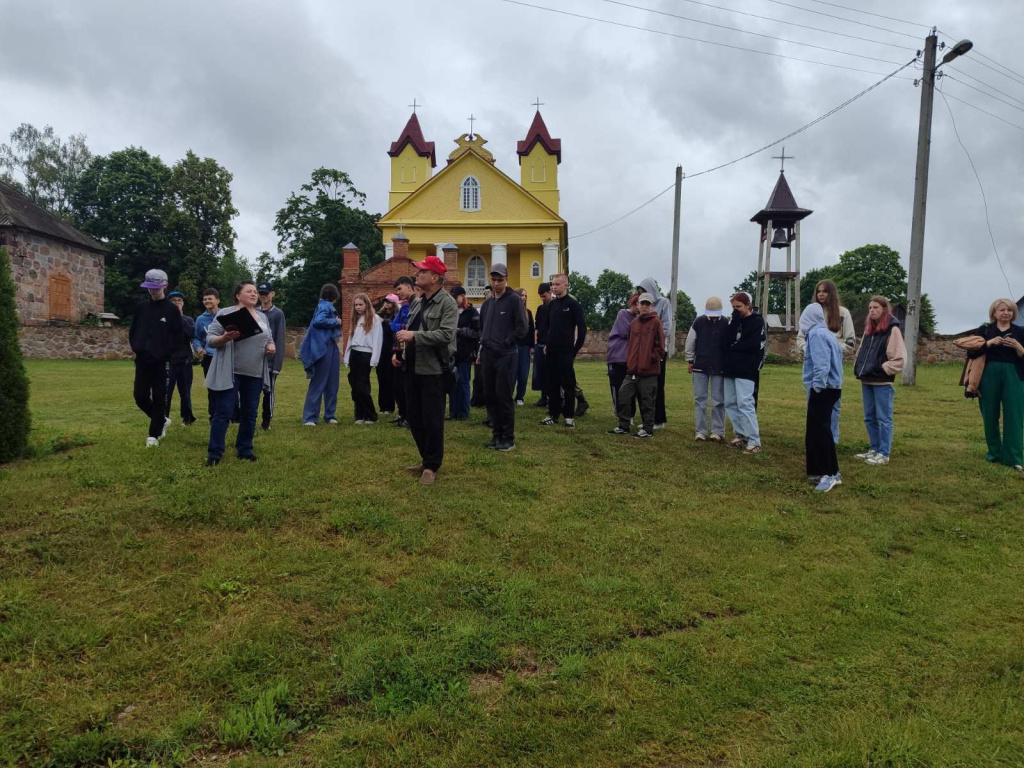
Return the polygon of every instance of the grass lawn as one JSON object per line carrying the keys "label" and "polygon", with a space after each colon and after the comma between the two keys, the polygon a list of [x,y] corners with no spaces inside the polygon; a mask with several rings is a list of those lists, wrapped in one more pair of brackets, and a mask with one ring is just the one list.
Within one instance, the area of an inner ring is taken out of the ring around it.
{"label": "grass lawn", "polygon": [[[693,440],[690,383],[682,364],[669,367],[669,428],[649,442],[613,437],[603,364],[578,366],[593,407],[574,432],[536,427],[541,409],[519,408],[518,448],[510,455],[486,451],[480,413],[448,429],[446,461],[435,487],[423,488],[401,468],[417,459],[409,432],[386,425],[303,428],[298,421],[306,380],[294,362],[281,374],[275,427],[256,436],[257,464],[236,461],[230,448],[220,467],[204,469],[206,425],[173,426],[159,449],[145,449],[146,421],[131,401],[132,366],[126,362],[30,362],[36,458],[0,469],[0,764],[133,766],[191,764],[369,766],[1018,766],[1024,763],[1024,484],[1007,468],[986,464],[979,410],[957,387],[958,367],[924,367],[915,390],[897,388],[895,446],[890,466],[869,468],[851,459],[865,444],[859,388],[848,369],[840,452],[844,484],[828,495],[813,494],[803,476],[803,397],[799,367],[771,366],[763,374],[760,411],[765,451],[756,457]],[[205,392],[196,379],[196,413],[205,413]],[[340,413],[351,413],[344,383]]]}

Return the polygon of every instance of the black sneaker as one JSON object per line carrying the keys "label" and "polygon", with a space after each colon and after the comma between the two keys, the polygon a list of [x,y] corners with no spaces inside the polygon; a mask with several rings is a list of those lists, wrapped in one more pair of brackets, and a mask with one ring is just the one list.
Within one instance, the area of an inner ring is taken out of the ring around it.
{"label": "black sneaker", "polygon": [[261,424],[261,429],[264,431],[268,431],[270,428],[270,421],[269,421],[264,420]]}
{"label": "black sneaker", "polygon": [[543,419],[539,422],[539,425],[544,426],[552,426],[557,425],[557,421],[556,421],[549,416]]}
{"label": "black sneaker", "polygon": [[493,424],[489,419],[485,419],[482,423],[482,427],[483,426],[487,428],[493,428]]}
{"label": "black sneaker", "polygon": [[257,462],[257,456],[253,454],[249,454],[242,456],[238,456],[238,459],[253,462]]}
{"label": "black sneaker", "polygon": [[646,439],[653,438],[653,432],[648,432],[642,427],[634,436],[634,438],[639,439]]}
{"label": "black sneaker", "polygon": [[512,451],[515,447],[514,441],[505,441],[497,444],[497,450],[503,452],[507,452]]}
{"label": "black sneaker", "polygon": [[534,403],[534,407],[544,408],[548,407],[548,402],[546,398],[542,398]]}
{"label": "black sneaker", "polygon": [[220,459],[208,458],[203,466],[210,467],[218,465],[220,463]]}
{"label": "black sneaker", "polygon": [[614,427],[616,428],[607,431],[607,434],[612,435],[629,435],[631,434],[629,430],[625,430],[618,427]]}
{"label": "black sneaker", "polygon": [[488,449],[494,449],[499,448],[499,444],[497,440],[492,439],[492,440],[484,444],[484,447]]}
{"label": "black sneaker", "polygon": [[577,404],[575,412],[575,417],[583,417],[589,408],[589,404],[586,400],[580,399]]}

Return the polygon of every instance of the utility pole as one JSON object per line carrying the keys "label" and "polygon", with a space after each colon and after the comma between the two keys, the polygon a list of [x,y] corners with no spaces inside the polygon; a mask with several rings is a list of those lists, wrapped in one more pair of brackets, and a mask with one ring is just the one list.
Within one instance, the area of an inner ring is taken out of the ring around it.
{"label": "utility pole", "polygon": [[[675,192],[674,221],[672,247],[672,265],[670,295],[670,300],[672,309],[673,327],[674,328],[677,314],[680,231],[681,219],[681,201],[682,169],[681,165],[677,165],[675,175]],[[676,355],[676,334],[672,333],[670,338],[666,340],[668,355],[670,359]]]}
{"label": "utility pole", "polygon": [[917,346],[918,342],[920,319],[923,258],[930,152],[936,64],[937,40],[935,28],[925,41],[922,76],[920,81],[921,95],[914,199],[909,264],[906,316],[905,321],[905,340],[907,351],[907,359],[902,375],[902,384],[906,386],[916,385]]}

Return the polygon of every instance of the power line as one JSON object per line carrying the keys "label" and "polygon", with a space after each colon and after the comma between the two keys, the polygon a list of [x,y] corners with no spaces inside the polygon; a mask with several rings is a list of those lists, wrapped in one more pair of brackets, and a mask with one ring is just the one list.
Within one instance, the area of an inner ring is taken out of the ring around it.
{"label": "power line", "polygon": [[982,108],[972,103],[957,97],[952,94],[945,94],[945,96],[956,101],[1007,124],[1008,125],[1024,132],[1024,126],[1016,124]]}
{"label": "power line", "polygon": [[740,46],[697,38],[672,32],[623,23],[601,18],[524,2],[520,0],[500,0],[502,2],[609,25],[701,43],[709,44],[720,47],[806,63],[810,63],[833,68],[875,75],[884,74],[879,72],[787,55],[779,53],[748,48]]}
{"label": "power line", "polygon": [[[1022,80],[1019,82],[1024,82],[1024,74],[1020,73],[988,56],[976,48],[973,47],[971,60],[978,64],[976,57],[980,57],[997,66],[1011,73]],[[942,30],[938,30],[939,32],[953,40],[960,40],[959,36],[953,35]],[[1001,72],[999,74],[1005,74]]]}
{"label": "power line", "polygon": [[960,85],[971,89],[1012,108],[1024,113],[1024,107],[1016,106],[1008,101],[1002,99],[948,74],[949,73],[944,73],[944,77],[956,82]]}
{"label": "power line", "polygon": [[982,80],[967,73],[960,69],[954,68],[952,64],[948,64],[945,71],[951,69],[957,72],[962,76],[966,77],[1014,101],[1023,106],[1024,106],[1024,101],[1018,99],[1007,93],[996,88],[986,81]]}
{"label": "power line", "polygon": [[970,57],[962,59],[964,63],[971,62],[969,63],[984,67],[1010,80],[1019,85],[1024,85],[1024,79],[1022,79],[1006,73],[976,58]]}
{"label": "power line", "polygon": [[[880,86],[914,63],[916,58],[908,62],[857,94],[819,117],[784,136],[762,147],[730,161],[693,174],[686,175],[685,179],[691,179],[717,171],[745,160],[769,149],[807,130],[835,114]],[[603,225],[578,235],[570,236],[570,240],[584,237],[607,228],[624,220],[652,203],[674,188],[675,183],[673,183],[634,209]]]}
{"label": "power line", "polygon": [[983,202],[987,227],[995,256],[1011,296],[1016,296],[1011,286],[1000,258],[997,246],[991,226],[986,194],[979,174],[968,150],[961,138],[956,124],[955,118],[942,89],[937,89],[944,102],[950,117],[957,140],[965,153],[978,183]]}
{"label": "power line", "polygon": [[739,33],[752,35],[775,41],[803,46],[833,53],[845,55],[892,65],[900,63],[893,61],[804,42],[781,38],[766,34],[697,19],[651,8],[634,5],[618,0],[600,0],[601,2],[656,14],[690,22],[706,25]]}
{"label": "power line", "polygon": [[930,25],[922,24],[918,22],[913,22],[906,20],[849,7],[830,2],[826,2],[826,0],[810,0],[813,2],[849,11],[863,14],[875,17],[907,24],[915,26],[930,28]]}
{"label": "power line", "polygon": [[839,20],[846,22],[863,26],[893,34],[912,38],[916,40],[917,36],[907,33],[889,29],[882,27],[820,11],[785,2],[782,0],[767,0],[770,2],[783,6]]}

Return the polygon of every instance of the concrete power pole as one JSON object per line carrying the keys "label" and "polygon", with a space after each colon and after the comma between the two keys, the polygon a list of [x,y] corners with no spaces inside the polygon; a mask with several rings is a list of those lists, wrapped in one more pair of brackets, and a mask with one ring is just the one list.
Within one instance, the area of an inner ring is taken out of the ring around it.
{"label": "concrete power pole", "polygon": [[921,84],[921,96],[911,239],[910,249],[905,334],[907,359],[902,375],[902,384],[906,386],[916,385],[917,348],[920,323],[923,257],[933,108],[936,66],[937,37],[934,29],[926,39]]}
{"label": "concrete power pole", "polygon": [[[678,295],[679,249],[680,241],[682,165],[677,165],[675,176],[675,195],[674,222],[672,246],[672,271],[671,276],[670,299],[672,309],[673,325],[677,315]],[[666,339],[668,355],[670,359],[676,355],[676,336],[674,332],[670,339]]]}

